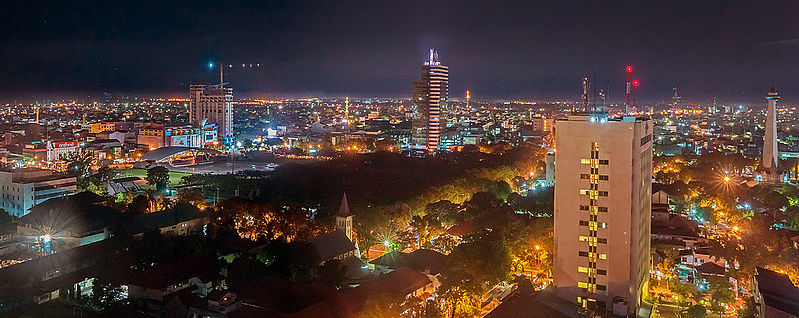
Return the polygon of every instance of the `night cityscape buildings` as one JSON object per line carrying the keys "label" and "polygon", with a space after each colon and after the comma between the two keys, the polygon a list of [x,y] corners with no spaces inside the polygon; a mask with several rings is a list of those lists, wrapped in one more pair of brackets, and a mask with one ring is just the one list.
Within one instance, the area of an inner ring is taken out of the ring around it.
{"label": "night cityscape buildings", "polygon": [[652,126],[651,120],[632,117],[609,119],[602,112],[572,115],[555,123],[555,164],[553,285],[559,297],[605,316],[609,313],[619,316],[636,316],[648,291],[651,210]]}
{"label": "night cityscape buildings", "polygon": [[[389,318],[622,317],[799,317],[799,92],[795,75],[799,2],[596,2],[546,1],[382,2],[124,2],[86,0],[79,3],[8,2],[0,4],[1,47],[0,78],[0,317],[364,317]],[[774,84],[763,102],[763,83]]]}
{"label": "night cityscape buildings", "polygon": [[206,122],[218,125],[219,129],[218,134],[223,137],[231,137],[233,133],[233,88],[229,87],[225,87],[225,83],[213,85],[190,85],[189,110],[189,120],[193,125],[203,126]]}
{"label": "night cityscape buildings", "polygon": [[413,146],[417,149],[421,149],[431,153],[438,150],[440,143],[442,130],[446,123],[442,120],[441,115],[442,106],[446,103],[448,92],[448,67],[441,64],[437,51],[430,49],[428,60],[423,63],[421,70],[421,79],[413,83],[412,108],[413,115],[412,128],[412,134]]}

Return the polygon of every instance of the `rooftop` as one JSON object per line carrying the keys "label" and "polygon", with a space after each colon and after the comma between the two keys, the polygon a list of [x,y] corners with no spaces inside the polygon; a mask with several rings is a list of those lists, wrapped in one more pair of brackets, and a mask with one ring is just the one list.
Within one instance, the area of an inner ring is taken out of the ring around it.
{"label": "rooftop", "polygon": [[355,245],[350,240],[343,231],[335,231],[320,235],[310,239],[309,242],[315,246],[319,255],[321,261],[325,261],[354,250],[356,249]]}
{"label": "rooftop", "polygon": [[135,234],[142,233],[170,226],[191,220],[206,216],[196,207],[188,205],[178,205],[171,209],[136,215],[127,215],[123,221],[123,225],[129,233]]}
{"label": "rooftop", "polygon": [[755,278],[757,282],[758,291],[762,297],[764,303],[768,306],[773,307],[787,313],[795,314],[799,314],[799,289],[791,281],[787,275],[783,274],[763,268],[757,266]]}
{"label": "rooftop", "polygon": [[434,275],[440,273],[448,261],[447,255],[432,250],[420,249],[409,253],[405,253],[397,251],[393,251],[385,254],[369,263],[385,266],[391,268],[396,268],[405,267],[422,272],[427,270]]}
{"label": "rooftop", "polygon": [[380,276],[373,280],[365,282],[357,287],[344,292],[350,297],[353,308],[360,308],[366,301],[369,296],[384,293],[403,297],[431,283],[430,278],[423,273],[407,268],[402,267]]}
{"label": "rooftop", "polygon": [[220,276],[216,259],[213,257],[202,255],[185,257],[171,263],[161,263],[156,265],[141,273],[133,274],[130,280],[133,285],[156,289],[163,289],[171,285],[186,281],[197,276],[203,282],[208,282],[214,280]]}
{"label": "rooftop", "polygon": [[18,222],[20,225],[29,224],[34,228],[45,228],[52,232],[56,241],[59,236],[73,236],[83,233],[96,231],[111,227],[122,216],[121,212],[115,209],[101,204],[104,200],[92,192],[82,192],[71,196],[49,199],[31,208],[29,213],[20,218]]}

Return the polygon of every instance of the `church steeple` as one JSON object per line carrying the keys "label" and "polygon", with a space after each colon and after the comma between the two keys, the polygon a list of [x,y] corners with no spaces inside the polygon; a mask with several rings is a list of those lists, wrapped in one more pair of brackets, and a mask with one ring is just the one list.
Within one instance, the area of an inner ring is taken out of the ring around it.
{"label": "church steeple", "polygon": [[353,239],[353,216],[350,211],[345,193],[342,198],[340,208],[338,213],[336,217],[336,230],[343,231],[350,240],[351,242]]}
{"label": "church steeple", "polygon": [[347,200],[346,193],[344,193],[341,202],[339,211],[338,216],[344,217],[349,216],[351,215],[348,204]]}

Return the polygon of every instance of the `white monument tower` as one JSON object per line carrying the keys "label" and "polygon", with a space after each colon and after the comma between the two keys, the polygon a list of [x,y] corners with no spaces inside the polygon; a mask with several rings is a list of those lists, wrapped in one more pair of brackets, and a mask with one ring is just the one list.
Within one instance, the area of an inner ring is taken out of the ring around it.
{"label": "white monument tower", "polygon": [[776,104],[780,97],[774,87],[772,86],[766,97],[767,103],[768,103],[767,107],[766,128],[764,140],[762,161],[761,163],[766,172],[769,181],[775,182],[779,182],[778,166],[779,158],[777,139],[777,113]]}

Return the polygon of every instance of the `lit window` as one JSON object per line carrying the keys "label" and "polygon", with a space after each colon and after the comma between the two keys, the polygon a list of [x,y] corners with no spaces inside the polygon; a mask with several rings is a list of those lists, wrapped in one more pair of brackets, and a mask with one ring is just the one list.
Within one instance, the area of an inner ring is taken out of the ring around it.
{"label": "lit window", "polygon": [[588,241],[590,239],[586,236],[579,236],[579,241],[584,242],[584,241]]}
{"label": "lit window", "polygon": [[591,164],[591,159],[588,159],[585,158],[581,159],[581,164]]}
{"label": "lit window", "polygon": [[578,282],[578,288],[588,288],[588,284],[584,282]]}
{"label": "lit window", "polygon": [[607,257],[606,254],[602,253],[599,254],[599,259],[606,260]]}
{"label": "lit window", "polygon": [[583,273],[588,273],[588,269],[587,267],[579,266],[578,268],[578,272]]}

